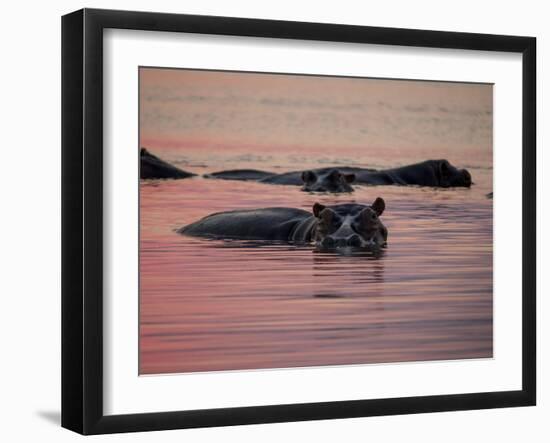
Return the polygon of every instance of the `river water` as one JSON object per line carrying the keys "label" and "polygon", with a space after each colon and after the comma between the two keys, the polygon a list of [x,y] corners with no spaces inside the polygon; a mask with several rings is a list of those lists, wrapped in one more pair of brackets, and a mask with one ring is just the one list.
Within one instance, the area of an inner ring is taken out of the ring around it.
{"label": "river water", "polygon": [[[397,92],[384,94],[374,87],[368,100],[356,94],[340,107],[324,108],[321,101],[293,117],[286,114],[305,104],[299,93],[291,91],[294,102],[265,102],[243,88],[239,97],[233,89],[225,104],[213,91],[201,91],[202,84],[152,76],[142,83],[141,145],[185,170],[201,174],[229,168],[257,168],[279,172],[332,165],[397,166],[430,158],[448,158],[455,166],[468,168],[475,184],[471,189],[444,189],[390,186],[357,186],[353,194],[336,195],[303,193],[298,187],[206,179],[200,176],[183,180],[153,180],[140,182],[140,374],[150,374],[438,360],[493,357],[492,256],[492,200],[485,197],[492,189],[491,94],[474,92],[467,101],[468,85],[448,85],[449,92],[441,92],[442,86],[409,85],[407,97]],[[347,202],[370,203],[380,195],[387,203],[382,219],[389,231],[388,246],[379,254],[344,255],[318,252],[313,247],[190,238],[176,233],[176,229],[216,211],[277,206],[310,209],[316,201],[327,205]],[[364,135],[369,144],[349,135],[356,129],[357,111],[372,117]],[[258,125],[271,117],[278,142],[274,141],[268,126],[262,130]],[[330,127],[339,143],[318,132],[317,127]],[[183,122],[194,116],[200,139]],[[312,134],[306,141],[296,137],[297,128]],[[244,96],[257,98],[253,113]],[[190,100],[189,87],[199,99]],[[249,111],[252,122],[242,116]],[[259,131],[255,140],[249,133]]]}

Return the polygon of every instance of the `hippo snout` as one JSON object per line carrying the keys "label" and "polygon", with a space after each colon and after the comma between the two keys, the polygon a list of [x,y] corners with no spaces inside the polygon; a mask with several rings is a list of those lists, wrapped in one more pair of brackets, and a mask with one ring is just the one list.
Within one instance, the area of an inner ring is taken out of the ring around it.
{"label": "hippo snout", "polygon": [[359,236],[360,235],[354,234],[347,239],[347,245],[353,247],[360,247],[362,244],[361,237]]}
{"label": "hippo snout", "polygon": [[323,239],[321,243],[322,247],[328,248],[341,247],[361,247],[363,243],[361,237],[357,234],[353,234],[347,237],[341,237],[337,238],[332,236],[327,236]]}
{"label": "hippo snout", "polygon": [[321,246],[325,248],[332,248],[336,247],[336,242],[334,238],[329,236],[325,237],[324,237],[321,242]]}
{"label": "hippo snout", "polygon": [[466,169],[462,169],[461,172],[463,176],[464,183],[466,187],[470,187],[472,185],[472,181],[471,174]]}

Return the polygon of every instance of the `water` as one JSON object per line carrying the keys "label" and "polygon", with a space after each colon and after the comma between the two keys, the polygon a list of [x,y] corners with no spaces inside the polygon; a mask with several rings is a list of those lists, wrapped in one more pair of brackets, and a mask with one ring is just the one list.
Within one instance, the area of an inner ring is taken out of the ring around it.
{"label": "water", "polygon": [[[313,195],[300,192],[297,187],[278,186],[197,178],[177,181],[141,182],[141,284],[140,319],[141,373],[159,373],[402,361],[486,357],[492,355],[492,201],[485,198],[487,170],[472,170],[477,184],[473,189],[450,190],[397,187],[361,187],[351,196]],[[377,195],[386,199],[387,210],[382,218],[389,231],[388,247],[380,255],[346,256],[329,253],[316,253],[314,248],[232,241],[206,240],[177,235],[173,230],[213,212],[242,208],[273,206],[298,206],[309,210],[315,201],[331,204],[353,201],[364,203],[372,202]]]}
{"label": "water", "polygon": [[[148,374],[479,358],[492,357],[492,201],[485,196],[492,189],[491,108],[487,101],[465,100],[465,85],[451,85],[442,96],[440,90],[407,88],[408,97],[397,93],[371,97],[364,107],[377,118],[362,126],[370,128],[369,144],[354,139],[355,119],[362,99],[355,94],[335,108],[322,107],[323,97],[309,107],[297,91],[292,91],[293,99],[270,100],[226,86],[225,105],[218,91],[201,92],[200,83],[193,83],[194,103],[184,86],[163,78],[142,83],[142,146],[185,169],[201,174],[229,168],[258,168],[277,172],[330,165],[396,166],[432,158],[448,158],[454,165],[470,169],[475,185],[470,189],[443,189],[389,186],[358,186],[352,195],[317,195],[301,192],[298,187],[203,179],[144,181],[140,182],[140,374]],[[174,230],[216,211],[278,206],[310,209],[316,201],[327,205],[347,202],[370,203],[380,195],[387,203],[382,219],[389,231],[388,246],[379,254],[344,255],[318,252],[312,247],[246,242],[197,239],[176,234]],[[270,117],[279,136],[264,140],[263,135],[273,132],[259,124]],[[314,128],[322,122],[334,131],[330,140]],[[305,109],[300,115],[283,119],[280,109]],[[202,139],[182,123],[194,116]],[[298,139],[296,126],[310,135],[309,142]],[[244,96],[254,100],[254,114]],[[250,131],[259,136],[252,141]],[[299,140],[301,148],[289,140]]]}

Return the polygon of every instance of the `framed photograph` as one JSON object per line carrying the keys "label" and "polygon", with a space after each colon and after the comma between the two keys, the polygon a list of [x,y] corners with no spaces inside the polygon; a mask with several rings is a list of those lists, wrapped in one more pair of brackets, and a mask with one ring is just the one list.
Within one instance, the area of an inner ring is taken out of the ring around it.
{"label": "framed photograph", "polygon": [[93,434],[536,405],[536,321],[535,38],[236,18],[83,9],[62,17],[62,271],[62,426],[83,434]]}

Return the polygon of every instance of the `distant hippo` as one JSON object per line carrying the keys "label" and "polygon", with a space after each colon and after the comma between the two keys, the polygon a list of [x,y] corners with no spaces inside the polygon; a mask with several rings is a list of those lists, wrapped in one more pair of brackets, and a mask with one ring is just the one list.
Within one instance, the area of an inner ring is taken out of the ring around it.
{"label": "distant hippo", "polygon": [[302,186],[301,190],[308,192],[323,192],[336,193],[353,192],[353,188],[351,185],[355,180],[355,176],[354,171],[360,170],[365,171],[373,171],[375,170],[344,167],[330,167],[301,171],[294,171],[278,174],[261,170],[247,169],[231,170],[216,172],[204,175],[207,178],[214,178],[228,180],[255,181],[260,183],[284,185],[291,185]]}
{"label": "distant hippo", "polygon": [[459,169],[454,166],[447,160],[430,160],[406,166],[378,171],[366,170],[356,172],[356,182],[372,185],[412,185],[447,188],[452,187],[470,187],[472,184],[471,174],[465,169]]}
{"label": "distant hippo", "polygon": [[470,187],[472,182],[470,173],[465,169],[458,169],[445,160],[428,160],[420,163],[391,169],[381,170],[353,167],[332,167],[301,171],[295,171],[279,174],[256,170],[236,170],[222,171],[206,175],[207,178],[215,178],[231,180],[248,180],[272,184],[297,185],[302,186],[302,190],[313,192],[353,192],[352,183],[371,185],[412,185],[436,187]]}
{"label": "distant hippo", "polygon": [[[312,170],[306,170],[301,173],[302,186],[301,190],[308,192],[321,192],[336,193],[353,192],[354,190],[351,185],[355,180],[356,178],[354,173],[346,173],[337,169],[325,168],[324,169]],[[278,183],[283,177],[283,181],[285,174],[282,174],[271,180],[265,180],[266,183]]]}
{"label": "distant hippo", "polygon": [[385,202],[379,196],[371,206],[353,203],[325,206],[318,203],[313,204],[312,213],[301,209],[291,208],[266,208],[223,212],[212,214],[181,228],[176,232],[187,235],[219,239],[232,239],[280,241],[299,244],[312,243],[321,248],[328,249],[346,247],[359,248],[378,247],[386,245],[388,232],[379,217],[385,211]]}
{"label": "distant hippo", "polygon": [[141,148],[140,153],[140,179],[164,179],[168,178],[175,179],[180,179],[195,176],[196,174],[184,171],[162,160],[144,148]]}

